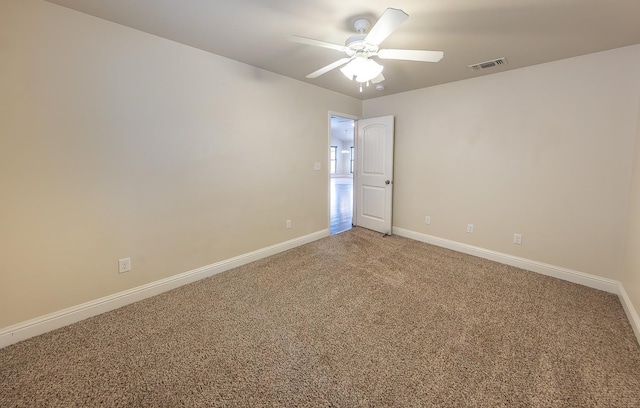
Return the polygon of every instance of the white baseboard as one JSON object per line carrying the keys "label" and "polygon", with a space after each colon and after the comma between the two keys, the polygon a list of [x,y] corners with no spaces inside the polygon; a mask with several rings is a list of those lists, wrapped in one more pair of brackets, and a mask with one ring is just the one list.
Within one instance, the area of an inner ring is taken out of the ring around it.
{"label": "white baseboard", "polygon": [[564,268],[502,253],[466,244],[408,230],[396,227],[393,227],[393,233],[398,235],[434,245],[446,248],[498,262],[534,272],[579,284],[619,295],[619,282],[617,281]]}
{"label": "white baseboard", "polygon": [[118,308],[159,294],[196,281],[246,264],[314,241],[329,236],[329,229],[320,231],[261,249],[176,275],[131,289],[58,311],[4,328],[0,332],[0,348],[2,348],[21,341]]}
{"label": "white baseboard", "polygon": [[618,295],[630,323],[638,341],[640,344],[640,319],[628,296],[621,282],[552,265],[514,256],[466,244],[408,230],[402,228],[394,227],[392,233],[408,238],[487,259],[560,279]]}
{"label": "white baseboard", "polygon": [[640,343],[640,318],[637,313],[630,300],[622,284],[619,284],[619,297],[628,319],[639,343]]}

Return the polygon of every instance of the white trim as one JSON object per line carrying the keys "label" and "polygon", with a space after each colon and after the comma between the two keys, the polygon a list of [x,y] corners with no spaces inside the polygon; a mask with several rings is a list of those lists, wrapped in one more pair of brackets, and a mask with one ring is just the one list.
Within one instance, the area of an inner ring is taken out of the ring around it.
{"label": "white trim", "polygon": [[619,284],[619,297],[628,319],[638,341],[640,344],[640,318],[632,304],[630,299],[627,294],[622,284]]}
{"label": "white trim", "polygon": [[620,283],[617,281],[553,265],[514,256],[466,244],[408,230],[402,228],[394,227],[393,233],[401,236],[483,258],[498,262],[563,280],[579,284],[596,289],[619,295]]}
{"label": "white trim", "polygon": [[196,281],[246,264],[320,239],[329,236],[329,230],[325,229],[320,231],[218,262],[121,292],[55,312],[7,327],[0,331],[0,349],[18,342],[77,322],[159,294]]}

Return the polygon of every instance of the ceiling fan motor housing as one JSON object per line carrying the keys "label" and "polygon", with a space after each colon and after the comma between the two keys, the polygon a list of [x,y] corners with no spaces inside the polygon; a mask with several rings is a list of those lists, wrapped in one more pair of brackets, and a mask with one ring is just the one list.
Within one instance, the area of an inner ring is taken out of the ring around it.
{"label": "ceiling fan motor housing", "polygon": [[354,21],[354,27],[358,33],[358,34],[349,37],[345,43],[347,53],[350,57],[357,56],[368,56],[371,54],[375,54],[378,50],[378,46],[373,44],[365,43],[366,34],[364,33],[371,27],[371,23],[368,19],[362,18]]}
{"label": "ceiling fan motor housing", "polygon": [[378,46],[373,44],[366,43],[364,40],[366,38],[366,34],[357,34],[348,38],[345,43],[346,53],[351,57],[358,54],[375,54],[378,50]]}

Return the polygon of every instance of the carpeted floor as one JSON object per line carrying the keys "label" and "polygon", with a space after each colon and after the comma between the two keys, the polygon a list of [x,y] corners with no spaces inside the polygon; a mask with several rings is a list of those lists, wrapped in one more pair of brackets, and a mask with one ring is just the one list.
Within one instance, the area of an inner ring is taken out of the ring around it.
{"label": "carpeted floor", "polygon": [[0,350],[0,407],[68,407],[72,406],[167,407],[568,407],[640,407],[640,350],[617,296],[396,236],[388,237],[360,228],[353,229],[17,344]]}

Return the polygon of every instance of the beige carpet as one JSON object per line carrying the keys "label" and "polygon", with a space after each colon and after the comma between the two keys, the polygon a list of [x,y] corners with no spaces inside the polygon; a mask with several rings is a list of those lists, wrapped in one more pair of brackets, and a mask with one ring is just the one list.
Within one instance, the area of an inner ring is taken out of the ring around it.
{"label": "beige carpet", "polygon": [[617,296],[396,236],[384,237],[367,230],[357,228],[213,277],[0,350],[0,407],[118,406],[123,407],[493,407],[640,407],[640,350]]}

